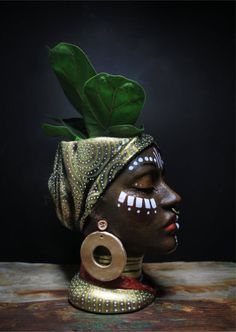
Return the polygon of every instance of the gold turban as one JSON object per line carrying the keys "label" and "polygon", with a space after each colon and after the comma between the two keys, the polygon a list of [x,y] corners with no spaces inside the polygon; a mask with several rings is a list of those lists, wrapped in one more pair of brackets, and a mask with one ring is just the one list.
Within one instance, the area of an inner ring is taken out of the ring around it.
{"label": "gold turban", "polygon": [[56,153],[53,172],[50,177],[48,183],[49,189],[56,207],[57,216],[64,225],[71,229],[76,229],[80,228],[82,230],[88,216],[91,212],[98,199],[105,190],[109,184],[123,168],[132,158],[154,142],[150,135],[142,134],[142,135],[129,138],[101,137],[92,138],[76,141],[64,141],[60,142]]}

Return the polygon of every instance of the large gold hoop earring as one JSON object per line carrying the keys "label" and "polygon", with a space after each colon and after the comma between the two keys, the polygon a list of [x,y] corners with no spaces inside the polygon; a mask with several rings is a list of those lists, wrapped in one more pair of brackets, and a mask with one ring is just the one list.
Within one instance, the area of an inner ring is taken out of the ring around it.
{"label": "large gold hoop earring", "polygon": [[[126,252],[121,242],[117,237],[110,233],[106,232],[101,232],[97,231],[88,235],[82,243],[80,252],[82,263],[87,272],[93,277],[98,280],[103,281],[110,281],[115,279],[119,277],[124,269],[127,261],[127,257]],[[111,255],[111,263],[108,265],[101,265],[96,261],[94,257],[94,253],[95,249],[100,246],[105,247],[110,251]]]}

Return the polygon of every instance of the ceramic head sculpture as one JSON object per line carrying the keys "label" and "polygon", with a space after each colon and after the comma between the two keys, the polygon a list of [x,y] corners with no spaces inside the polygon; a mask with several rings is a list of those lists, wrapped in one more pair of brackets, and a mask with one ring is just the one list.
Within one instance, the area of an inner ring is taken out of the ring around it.
{"label": "ceramic head sculpture", "polygon": [[61,43],[49,51],[49,60],[66,96],[82,117],[69,119],[53,118],[58,123],[54,125],[44,124],[43,128],[46,134],[54,136],[64,136],[70,140],[60,142],[56,154],[53,171],[49,179],[49,189],[53,199],[58,217],[63,224],[70,229],[82,232],[84,239],[81,248],[81,270],[72,280],[69,287],[69,301],[76,307],[93,313],[126,313],[142,309],[154,300],[156,292],[145,280],[142,270],[142,262],[144,255],[148,252],[160,254],[166,254],[174,251],[177,245],[178,211],[179,195],[170,188],[163,179],[164,165],[159,147],[151,136],[144,133],[144,129],[135,127],[135,123],[144,104],[145,96],[144,90],[139,84],[124,77],[101,73],[97,74],[86,56],[80,48],[71,44]]}

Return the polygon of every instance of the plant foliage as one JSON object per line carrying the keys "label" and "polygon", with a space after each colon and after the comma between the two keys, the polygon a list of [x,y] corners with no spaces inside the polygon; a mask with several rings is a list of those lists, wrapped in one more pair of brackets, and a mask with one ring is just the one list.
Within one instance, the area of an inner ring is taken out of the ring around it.
{"label": "plant foliage", "polygon": [[43,124],[42,128],[45,134],[52,136],[61,136],[69,138],[71,140],[84,139],[90,137],[104,136],[125,137],[130,137],[138,135],[143,132],[143,128],[134,127],[145,101],[145,93],[143,88],[136,82],[119,75],[112,75],[105,73],[99,73],[97,74],[86,55],[80,48],[74,45],[65,43],[61,43],[49,50],[49,61],[67,98],[81,116],[77,118],[64,119],[56,117],[51,117],[57,124]]}

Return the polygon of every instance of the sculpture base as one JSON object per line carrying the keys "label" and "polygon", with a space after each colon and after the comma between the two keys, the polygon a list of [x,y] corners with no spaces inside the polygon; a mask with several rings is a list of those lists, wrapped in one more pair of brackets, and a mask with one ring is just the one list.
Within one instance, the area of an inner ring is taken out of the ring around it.
{"label": "sculpture base", "polygon": [[155,295],[143,290],[133,289],[117,289],[101,287],[90,283],[81,278],[79,274],[76,274],[72,280],[69,287],[69,300],[72,305],[78,308],[89,312],[105,314],[113,314],[128,313],[140,310],[148,305],[154,301]]}

